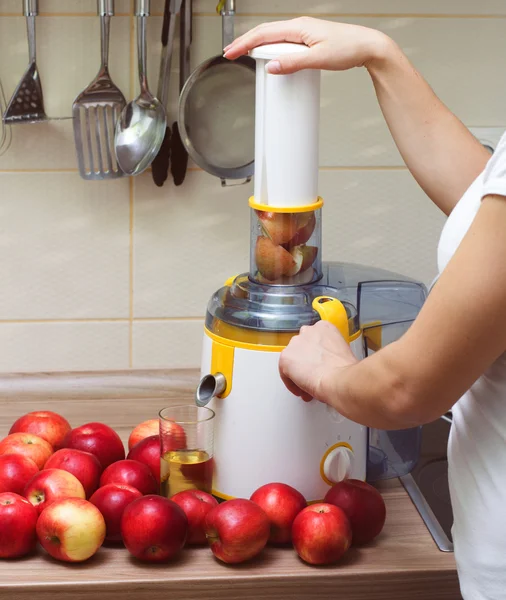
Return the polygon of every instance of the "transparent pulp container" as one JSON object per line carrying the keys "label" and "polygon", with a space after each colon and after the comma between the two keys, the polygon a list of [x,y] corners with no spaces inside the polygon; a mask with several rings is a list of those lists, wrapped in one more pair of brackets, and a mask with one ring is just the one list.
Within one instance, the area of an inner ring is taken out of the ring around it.
{"label": "transparent pulp container", "polygon": [[321,209],[299,212],[277,212],[266,205],[266,210],[251,209],[251,224],[250,273],[252,280],[262,284],[298,285],[314,282],[320,279],[322,274],[321,261]]}
{"label": "transparent pulp container", "polygon": [[181,405],[163,409],[159,414],[161,449],[161,494],[168,498],[183,490],[197,489],[211,494],[214,465],[214,411],[208,408],[191,405]]}

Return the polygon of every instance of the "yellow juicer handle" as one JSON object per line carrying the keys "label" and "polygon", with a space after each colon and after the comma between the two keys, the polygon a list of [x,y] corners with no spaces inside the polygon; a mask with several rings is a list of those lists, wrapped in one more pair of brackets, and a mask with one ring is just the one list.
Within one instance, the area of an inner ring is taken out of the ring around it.
{"label": "yellow juicer handle", "polygon": [[339,331],[343,337],[346,343],[350,343],[349,325],[348,320],[348,315],[344,306],[339,300],[331,297],[321,296],[314,299],[312,303],[312,307],[320,315],[321,319],[332,323]]}

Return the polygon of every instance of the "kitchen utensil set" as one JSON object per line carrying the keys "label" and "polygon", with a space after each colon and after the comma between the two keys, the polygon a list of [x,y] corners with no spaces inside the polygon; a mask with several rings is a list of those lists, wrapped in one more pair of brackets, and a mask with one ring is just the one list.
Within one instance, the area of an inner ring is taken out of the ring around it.
{"label": "kitchen utensil set", "polygon": [[[153,180],[160,188],[168,178],[169,168],[175,185],[181,185],[185,179],[189,155],[207,171],[223,180],[243,178],[248,182],[253,172],[253,160],[249,151],[254,136],[241,135],[239,152],[233,151],[231,140],[237,143],[237,130],[231,138],[222,127],[231,117],[236,123],[237,109],[241,112],[241,122],[251,126],[249,112],[253,113],[254,93],[254,67],[252,59],[243,57],[231,63],[219,55],[206,61],[190,74],[190,49],[192,38],[192,0],[165,0],[159,79],[156,97],[149,91],[146,68],[146,21],[150,13],[150,0],[135,0],[140,94],[127,104],[122,92],[112,81],[108,66],[111,18],[114,14],[114,0],[97,0],[98,15],[101,23],[101,62],[97,77],[73,100],[72,115],[77,159],[81,178],[88,180],[114,179],[126,175],[138,175],[151,166]],[[38,0],[22,0],[23,13],[26,18],[29,55],[29,64],[7,107],[0,82],[0,156],[8,149],[11,139],[10,124],[43,122],[53,120],[46,116],[41,82],[36,61],[36,37],[35,22],[38,11]],[[168,93],[177,15],[180,15],[179,100],[178,119],[170,126],[167,119]],[[224,45],[232,41],[235,0],[220,0],[217,10],[222,15]],[[204,109],[197,119],[191,108],[193,100],[202,100],[207,107],[218,106],[223,95],[230,98],[231,110],[221,111],[220,119],[214,119],[213,108],[208,115]],[[216,141],[216,127],[221,131],[218,140],[205,149],[199,148],[199,129],[206,136],[211,130]],[[215,153],[216,144],[227,147],[226,157]],[[207,97],[208,79],[216,97]],[[232,165],[228,163],[231,151],[233,155]]]}

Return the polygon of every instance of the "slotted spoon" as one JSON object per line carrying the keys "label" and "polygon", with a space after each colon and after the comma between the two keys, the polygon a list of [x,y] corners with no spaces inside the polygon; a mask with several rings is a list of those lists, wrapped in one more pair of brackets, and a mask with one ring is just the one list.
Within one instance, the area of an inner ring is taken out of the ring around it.
{"label": "slotted spoon", "polygon": [[38,13],[38,0],[23,0],[23,11],[26,18],[29,50],[29,64],[19,84],[11,98],[3,117],[3,121],[8,124],[23,123],[34,123],[47,120],[44,108],[43,96],[41,83],[36,61],[36,43],[35,20]]}
{"label": "slotted spoon", "polygon": [[100,69],[96,77],[91,83],[75,100],[73,104],[73,117],[74,135],[80,175],[85,180],[98,180],[118,178],[124,175],[117,163],[114,150],[114,137],[115,125],[126,103],[124,96],[117,86],[113,83],[109,73],[108,64],[109,50],[110,20],[114,13],[114,0],[98,0],[98,12],[101,22],[101,64]]}

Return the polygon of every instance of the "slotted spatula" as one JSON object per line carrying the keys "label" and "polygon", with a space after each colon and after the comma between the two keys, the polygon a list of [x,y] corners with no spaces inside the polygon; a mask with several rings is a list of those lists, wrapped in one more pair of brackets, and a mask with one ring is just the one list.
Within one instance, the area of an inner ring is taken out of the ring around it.
{"label": "slotted spatula", "polygon": [[114,148],[114,134],[116,122],[126,104],[125,98],[119,89],[112,81],[108,68],[110,20],[114,13],[114,0],[98,0],[98,14],[101,20],[101,67],[96,77],[91,83],[75,100],[73,104],[73,117],[74,133],[79,169],[82,178],[88,180],[99,180],[117,178],[124,175],[117,163]]}
{"label": "slotted spatula", "polygon": [[29,64],[19,84],[10,100],[2,120],[7,124],[24,123],[34,123],[47,120],[44,108],[43,96],[39,73],[36,62],[36,43],[35,20],[38,13],[38,0],[23,0],[23,9],[26,19],[29,50]]}

